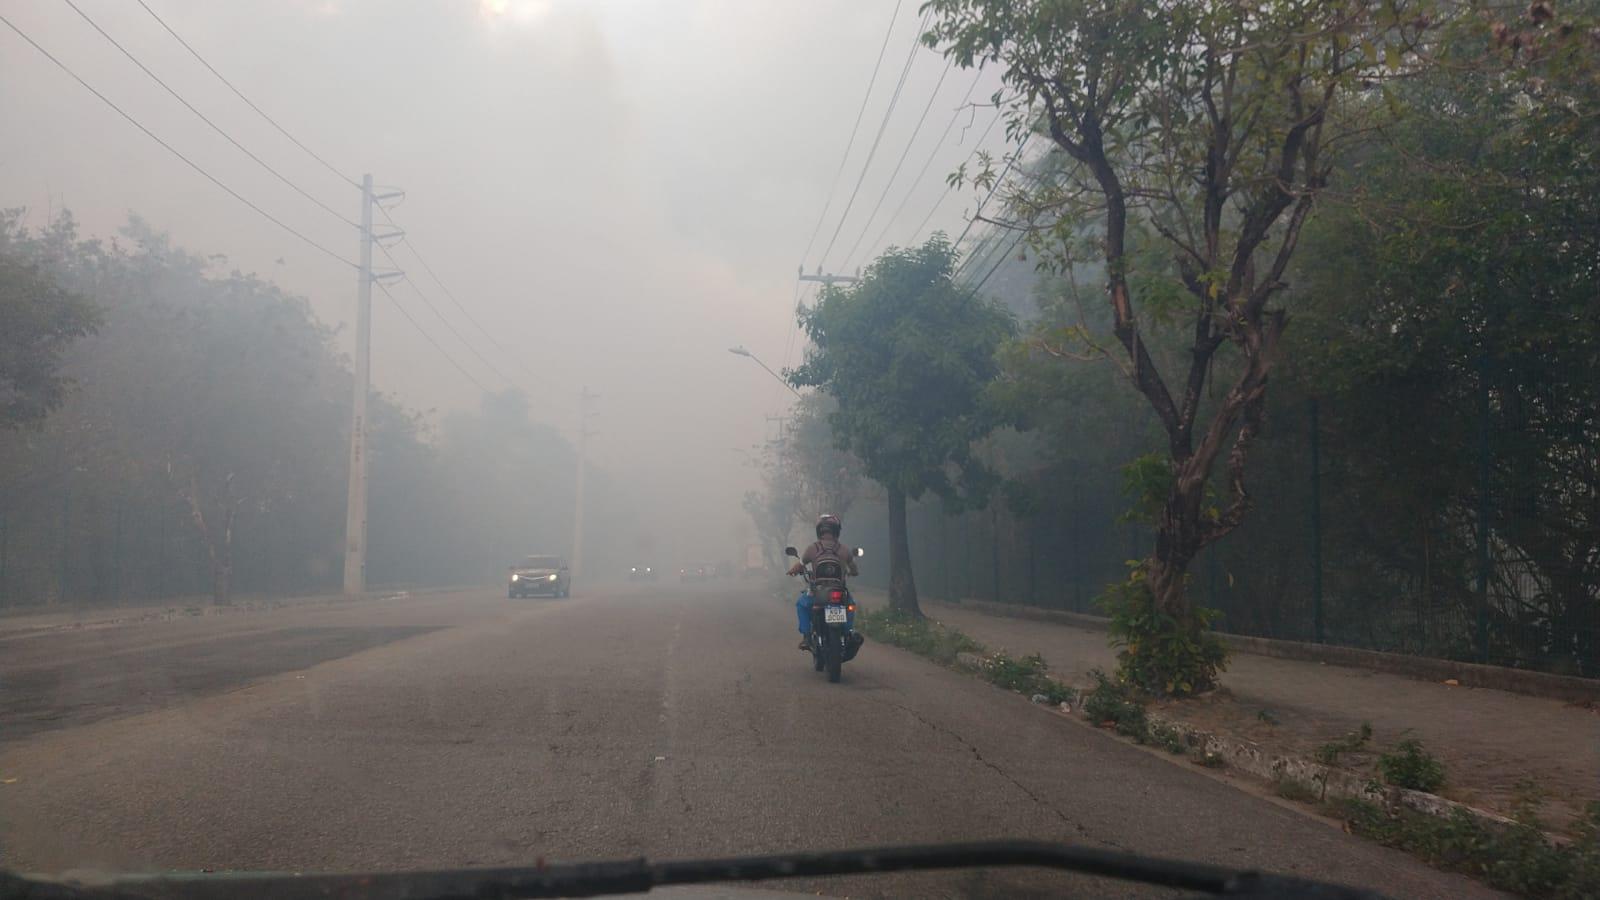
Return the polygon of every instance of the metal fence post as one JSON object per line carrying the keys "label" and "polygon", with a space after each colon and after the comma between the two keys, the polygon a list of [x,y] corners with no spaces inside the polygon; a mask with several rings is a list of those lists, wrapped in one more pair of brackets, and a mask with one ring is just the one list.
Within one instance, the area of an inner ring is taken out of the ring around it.
{"label": "metal fence post", "polygon": [[1308,402],[1309,424],[1309,443],[1311,462],[1311,541],[1313,618],[1314,640],[1318,643],[1324,642],[1324,624],[1321,546],[1322,530],[1320,499],[1320,464],[1319,409],[1318,400],[1313,397]]}
{"label": "metal fence post", "polygon": [[1478,663],[1488,663],[1488,584],[1490,575],[1489,534],[1491,525],[1490,486],[1491,469],[1490,442],[1490,399],[1488,382],[1489,370],[1488,354],[1479,355],[1478,364],[1479,395],[1478,400],[1479,426],[1479,499],[1477,539],[1478,575],[1477,580],[1478,606],[1476,620],[1476,652]]}

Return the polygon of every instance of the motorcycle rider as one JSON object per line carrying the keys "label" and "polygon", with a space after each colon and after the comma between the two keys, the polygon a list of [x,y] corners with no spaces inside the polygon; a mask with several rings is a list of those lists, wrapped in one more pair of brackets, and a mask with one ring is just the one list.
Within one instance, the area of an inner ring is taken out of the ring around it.
{"label": "motorcycle rider", "polygon": [[[799,560],[792,564],[787,573],[791,576],[799,575],[807,565],[815,562],[820,558],[834,558],[841,562],[849,575],[855,576],[859,574],[855,561],[855,550],[839,541],[842,530],[842,523],[838,516],[825,513],[817,519],[815,530],[818,539],[802,553]],[[808,591],[803,590],[797,599],[796,610],[800,637],[799,650],[808,651],[812,648],[810,642],[811,624],[810,617],[812,598]]]}

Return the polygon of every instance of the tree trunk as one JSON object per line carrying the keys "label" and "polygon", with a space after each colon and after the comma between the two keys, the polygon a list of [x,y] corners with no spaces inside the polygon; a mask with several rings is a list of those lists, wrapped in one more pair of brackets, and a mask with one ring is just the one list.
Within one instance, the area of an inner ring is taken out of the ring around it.
{"label": "tree trunk", "polygon": [[921,613],[911,564],[907,525],[906,496],[902,490],[891,486],[888,490],[888,520],[890,544],[890,584],[889,597],[891,610],[921,617]]}
{"label": "tree trunk", "polygon": [[1185,580],[1188,567],[1201,549],[1201,501],[1205,481],[1198,481],[1193,488],[1187,489],[1181,468],[1158,521],[1155,548],[1151,555],[1147,578],[1158,608],[1181,622],[1187,621],[1190,607]]}

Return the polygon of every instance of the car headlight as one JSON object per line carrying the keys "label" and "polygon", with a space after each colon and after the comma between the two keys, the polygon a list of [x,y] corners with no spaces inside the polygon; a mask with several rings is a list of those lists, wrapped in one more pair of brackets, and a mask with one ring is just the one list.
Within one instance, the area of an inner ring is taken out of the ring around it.
{"label": "car headlight", "polygon": [[649,567],[646,568],[646,573],[649,574],[653,572],[653,569]]}
{"label": "car headlight", "polygon": [[637,571],[639,570],[635,567],[634,567],[630,569],[630,572],[635,573],[639,572]]}
{"label": "car headlight", "polygon": [[513,574],[510,579],[514,582],[521,580],[520,574]]}
{"label": "car headlight", "polygon": [[549,575],[547,581],[554,582],[558,580],[558,575],[556,574]]}

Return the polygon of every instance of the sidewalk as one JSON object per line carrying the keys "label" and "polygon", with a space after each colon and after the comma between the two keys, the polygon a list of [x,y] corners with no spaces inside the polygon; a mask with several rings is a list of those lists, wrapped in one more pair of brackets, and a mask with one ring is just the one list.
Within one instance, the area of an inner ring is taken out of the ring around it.
{"label": "sidewalk", "polygon": [[[1523,781],[1531,779],[1546,797],[1541,813],[1549,828],[1564,831],[1587,802],[1600,800],[1600,710],[1542,698],[1414,680],[1399,676],[1309,662],[1235,652],[1221,680],[1223,689],[1199,700],[1158,702],[1155,707],[1163,714],[1205,730],[1253,741],[1270,751],[1313,759],[1318,747],[1371,723],[1374,733],[1371,752],[1343,754],[1340,764],[1355,771],[1375,771],[1376,757],[1401,739],[1414,738],[1445,764],[1447,781],[1442,796],[1509,817]],[[965,633],[992,650],[1002,649],[1014,656],[1040,653],[1054,677],[1074,686],[1090,684],[1090,669],[1114,670],[1115,656],[1105,633],[1062,624],[993,616],[954,605],[924,600],[922,605],[928,617]]]}

